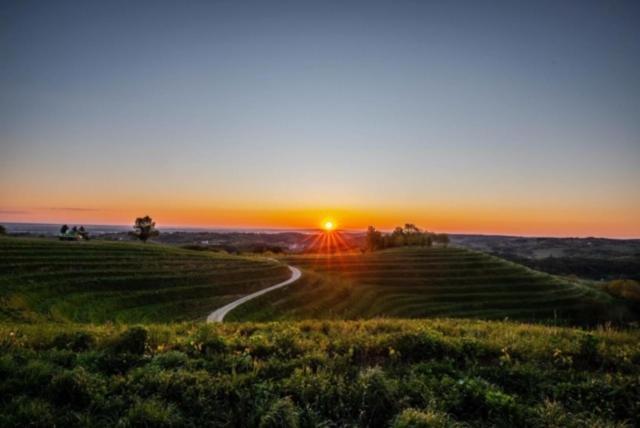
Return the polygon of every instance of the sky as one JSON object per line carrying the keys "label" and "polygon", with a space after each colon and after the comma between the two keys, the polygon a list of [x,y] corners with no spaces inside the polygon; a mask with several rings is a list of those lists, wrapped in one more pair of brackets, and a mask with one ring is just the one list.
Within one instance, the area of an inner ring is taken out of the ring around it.
{"label": "sky", "polygon": [[640,237],[640,4],[636,1],[397,1],[379,2],[321,1],[156,1],[50,2],[0,1],[0,222],[131,224],[135,217],[149,214],[162,226],[309,228],[331,218],[340,228],[359,229],[371,224],[383,229],[408,222],[439,232],[561,236]]}

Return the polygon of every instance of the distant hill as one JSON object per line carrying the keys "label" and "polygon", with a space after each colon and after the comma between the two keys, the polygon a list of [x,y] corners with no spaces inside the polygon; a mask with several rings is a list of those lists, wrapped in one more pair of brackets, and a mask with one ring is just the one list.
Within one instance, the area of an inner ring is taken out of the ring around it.
{"label": "distant hill", "polygon": [[303,269],[304,273],[301,281],[252,301],[230,313],[228,319],[253,320],[323,318],[354,319],[378,317],[464,317],[488,319],[514,319],[537,322],[553,322],[573,324],[592,324],[605,321],[625,321],[635,319],[635,315],[625,302],[620,301],[597,289],[576,281],[570,282],[482,253],[461,248],[414,248],[397,249],[365,254],[292,256],[284,259],[289,263]]}
{"label": "distant hill", "polygon": [[538,270],[558,275],[571,275],[594,280],[630,279],[640,280],[640,239],[573,238],[524,237],[469,235],[454,235],[451,242],[470,248],[491,253]]}

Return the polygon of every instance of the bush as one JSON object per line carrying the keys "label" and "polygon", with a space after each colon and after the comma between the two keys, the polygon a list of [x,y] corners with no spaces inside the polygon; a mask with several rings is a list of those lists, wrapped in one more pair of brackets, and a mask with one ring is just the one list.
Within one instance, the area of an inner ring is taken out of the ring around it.
{"label": "bush", "polygon": [[627,280],[614,280],[607,284],[604,288],[607,292],[616,297],[632,301],[640,304],[640,285],[637,281],[633,280],[625,279]]}
{"label": "bush", "polygon": [[275,402],[269,409],[260,419],[259,428],[297,428],[299,425],[299,413],[297,408],[293,402],[288,396]]}
{"label": "bush", "polygon": [[392,428],[445,428],[454,427],[458,425],[451,421],[447,414],[431,411],[422,412],[415,409],[409,408],[400,413],[393,421]]}
{"label": "bush", "polygon": [[397,401],[395,398],[394,389],[390,382],[379,367],[367,369],[360,374],[359,385],[361,396],[359,408],[360,408],[360,423],[364,426],[385,426],[395,412]]}
{"label": "bush", "polygon": [[38,399],[29,398],[22,396],[16,398],[7,406],[0,410],[0,426],[9,428],[10,427],[22,428],[25,427],[56,427],[56,420],[51,405],[45,401]]}
{"label": "bush", "polygon": [[211,337],[206,341],[202,345],[202,351],[206,356],[211,356],[223,353],[227,350],[227,345],[225,341],[221,336],[216,335]]}
{"label": "bush", "polygon": [[114,353],[128,353],[134,355],[143,355],[145,351],[148,335],[147,330],[141,327],[132,327],[120,335],[113,343],[111,348]]}
{"label": "bush", "polygon": [[95,341],[94,337],[90,334],[85,332],[76,332],[74,333],[64,333],[56,336],[52,342],[52,346],[59,349],[65,349],[77,352],[85,351],[89,349],[94,345]]}
{"label": "bush", "polygon": [[51,401],[58,406],[67,406],[75,408],[81,408],[85,407],[91,402],[92,396],[90,390],[89,379],[86,372],[80,368],[72,371],[66,370],[54,377],[51,382],[48,389],[48,394]]}
{"label": "bush", "polygon": [[425,332],[416,332],[414,333],[404,333],[399,335],[392,340],[389,346],[399,352],[402,359],[406,361],[420,361],[426,359],[442,357],[446,352],[447,348],[443,339],[438,337],[433,334]]}
{"label": "bush", "polygon": [[583,366],[593,367],[600,366],[602,362],[602,359],[598,350],[598,339],[594,335],[590,334],[585,334],[580,340],[580,348],[579,353],[577,357],[577,363]]}
{"label": "bush", "polygon": [[169,351],[162,354],[156,355],[153,359],[152,363],[164,369],[174,369],[183,367],[187,366],[189,361],[188,357],[185,353],[178,351]]}
{"label": "bush", "polygon": [[127,428],[168,428],[179,427],[184,425],[181,417],[174,405],[152,399],[147,400],[141,400],[135,403],[128,411],[125,417],[118,422],[118,427]]}

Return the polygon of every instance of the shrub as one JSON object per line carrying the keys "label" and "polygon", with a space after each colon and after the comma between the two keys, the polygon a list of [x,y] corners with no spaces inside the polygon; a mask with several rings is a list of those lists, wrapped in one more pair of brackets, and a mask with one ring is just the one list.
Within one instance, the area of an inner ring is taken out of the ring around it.
{"label": "shrub", "polygon": [[625,279],[627,280],[614,280],[607,284],[604,288],[607,292],[616,297],[626,299],[635,302],[640,303],[640,285],[637,281],[633,280]]}
{"label": "shrub", "polygon": [[429,411],[425,412],[410,408],[400,413],[393,421],[392,428],[448,428],[457,426],[447,415],[439,412]]}
{"label": "shrub", "polygon": [[94,337],[90,334],[86,332],[76,332],[74,333],[64,333],[56,336],[52,342],[52,346],[59,349],[67,349],[76,352],[80,352],[88,350],[94,345],[95,341]]}
{"label": "shrub", "polygon": [[593,367],[596,366],[600,366],[602,362],[602,359],[598,350],[598,338],[591,334],[585,334],[580,340],[580,348],[578,356],[577,361],[580,365]]}
{"label": "shrub", "polygon": [[188,365],[189,358],[185,353],[178,351],[168,351],[168,352],[156,355],[153,359],[152,363],[164,369],[174,369],[183,367]]}
{"label": "shrub", "polygon": [[297,408],[293,402],[288,396],[275,402],[269,409],[260,419],[259,428],[295,428],[299,427],[299,413]]}
{"label": "shrub", "polygon": [[69,406],[75,408],[82,408],[86,406],[90,403],[92,398],[90,390],[89,379],[85,371],[81,368],[72,371],[66,370],[54,376],[48,389],[48,394],[52,402],[59,406]]}
{"label": "shrub", "polygon": [[389,346],[399,352],[402,359],[406,361],[420,361],[426,359],[442,357],[446,352],[446,347],[443,339],[426,332],[417,332],[415,333],[404,333],[399,335],[392,340]]}
{"label": "shrub", "polygon": [[22,428],[25,427],[52,427],[56,426],[56,419],[50,404],[42,400],[21,396],[16,398],[7,406],[0,409],[0,426],[9,428],[10,427]]}
{"label": "shrub", "polygon": [[128,353],[134,355],[144,355],[148,334],[147,330],[141,327],[132,327],[120,335],[113,343],[111,348],[114,353]]}
{"label": "shrub", "polygon": [[360,424],[366,426],[385,426],[395,412],[396,402],[394,394],[394,388],[379,367],[367,369],[361,373],[359,380],[360,396]]}
{"label": "shrub", "polygon": [[127,428],[170,428],[182,426],[184,425],[181,417],[174,405],[152,399],[142,400],[135,403],[128,411],[125,417],[118,421],[118,427]]}
{"label": "shrub", "polygon": [[97,371],[112,375],[117,374],[123,374],[127,372],[131,369],[140,365],[144,362],[144,357],[128,353],[116,354],[109,352],[101,352],[103,353],[98,353],[86,355],[86,354],[79,357],[79,362]]}
{"label": "shrub", "polygon": [[210,356],[223,353],[227,350],[227,345],[225,341],[221,336],[216,335],[211,337],[202,344],[202,351],[205,355]]}

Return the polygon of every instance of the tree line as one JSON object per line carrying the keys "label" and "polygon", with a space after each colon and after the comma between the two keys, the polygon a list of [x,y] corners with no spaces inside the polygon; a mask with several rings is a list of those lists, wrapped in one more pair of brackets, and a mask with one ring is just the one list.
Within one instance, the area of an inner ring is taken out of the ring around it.
{"label": "tree line", "polygon": [[365,240],[365,251],[374,251],[389,248],[407,246],[425,246],[429,247],[435,244],[447,246],[450,242],[449,237],[446,233],[435,233],[420,229],[413,224],[407,223],[402,227],[398,226],[390,233],[385,234],[378,230],[373,226],[369,226],[367,232]]}

